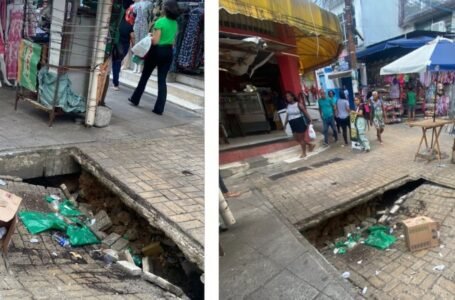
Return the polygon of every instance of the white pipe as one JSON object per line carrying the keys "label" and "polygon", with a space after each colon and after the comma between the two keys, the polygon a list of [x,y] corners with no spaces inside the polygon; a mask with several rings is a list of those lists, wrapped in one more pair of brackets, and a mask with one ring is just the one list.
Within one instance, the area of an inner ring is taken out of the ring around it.
{"label": "white pipe", "polygon": [[93,126],[95,118],[97,103],[97,92],[99,83],[100,67],[104,61],[105,55],[106,39],[108,35],[109,28],[110,27],[102,24],[109,24],[112,8],[112,0],[105,0],[98,3],[97,11],[96,30],[94,40],[94,50],[92,62],[92,74],[91,72],[89,87],[87,101],[86,124],[88,126]]}
{"label": "white pipe", "polygon": [[221,191],[219,191],[219,212],[226,226],[230,226],[236,223],[236,221]]}

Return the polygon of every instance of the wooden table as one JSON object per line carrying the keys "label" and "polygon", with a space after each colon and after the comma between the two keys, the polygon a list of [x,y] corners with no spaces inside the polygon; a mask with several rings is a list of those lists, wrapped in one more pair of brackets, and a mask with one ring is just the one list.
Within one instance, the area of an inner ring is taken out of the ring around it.
{"label": "wooden table", "polygon": [[[415,155],[414,161],[419,157],[425,158],[430,162],[433,158],[434,151],[440,162],[441,158],[441,154],[439,142],[439,137],[443,127],[448,124],[454,123],[454,120],[435,119],[437,120],[433,121],[433,119],[425,119],[427,120],[413,122],[409,123],[409,127],[421,127],[422,131],[422,137],[420,141],[419,146]],[[426,150],[431,149],[431,154],[429,155],[420,154],[420,151],[422,144],[425,140]],[[427,139],[426,134],[428,129],[431,129],[433,134],[432,143],[429,148]]]}

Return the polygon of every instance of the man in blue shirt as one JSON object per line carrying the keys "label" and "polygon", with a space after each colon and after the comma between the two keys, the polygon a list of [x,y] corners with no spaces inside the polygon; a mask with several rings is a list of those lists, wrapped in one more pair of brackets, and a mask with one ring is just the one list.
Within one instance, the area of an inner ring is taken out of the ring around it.
{"label": "man in blue shirt", "polygon": [[318,101],[320,115],[323,123],[324,146],[328,146],[328,131],[330,126],[332,129],[335,142],[337,142],[338,138],[337,131],[335,127],[335,123],[334,118],[336,114],[336,107],[334,101],[331,99],[326,97],[325,91],[321,89],[320,94],[320,98]]}

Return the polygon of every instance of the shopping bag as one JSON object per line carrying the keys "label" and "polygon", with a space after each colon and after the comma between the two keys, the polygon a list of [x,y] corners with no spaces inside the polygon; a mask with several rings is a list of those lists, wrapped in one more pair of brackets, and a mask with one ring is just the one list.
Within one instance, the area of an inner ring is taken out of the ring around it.
{"label": "shopping bag", "polygon": [[150,49],[152,45],[152,38],[149,36],[147,36],[141,40],[132,48],[132,52],[136,55],[141,58],[143,58],[146,56]]}
{"label": "shopping bag", "polygon": [[316,133],[314,129],[312,124],[310,124],[309,127],[309,135],[310,139],[314,140],[315,138],[316,140]]}

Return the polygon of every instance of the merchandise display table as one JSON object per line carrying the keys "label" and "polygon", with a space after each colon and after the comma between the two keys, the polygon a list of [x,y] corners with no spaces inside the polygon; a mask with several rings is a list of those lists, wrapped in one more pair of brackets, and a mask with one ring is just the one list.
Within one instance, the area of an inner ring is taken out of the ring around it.
{"label": "merchandise display table", "polygon": [[[448,124],[451,124],[455,122],[454,120],[435,119],[437,120],[433,121],[433,119],[428,119],[409,123],[409,127],[421,127],[422,131],[422,135],[414,160],[415,160],[419,157],[426,159],[430,161],[434,159],[434,155],[436,155],[440,162],[441,159],[441,154],[439,142],[439,137],[443,127]],[[431,146],[429,147],[426,135],[428,129],[431,129],[433,134]],[[426,154],[421,154],[420,151],[422,144],[425,141],[427,152]]]}

